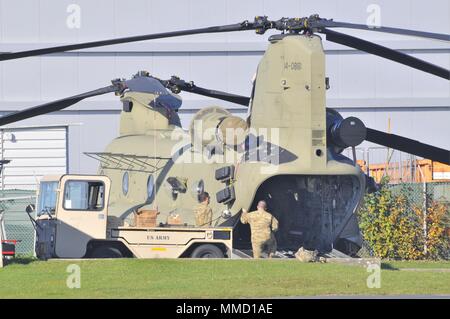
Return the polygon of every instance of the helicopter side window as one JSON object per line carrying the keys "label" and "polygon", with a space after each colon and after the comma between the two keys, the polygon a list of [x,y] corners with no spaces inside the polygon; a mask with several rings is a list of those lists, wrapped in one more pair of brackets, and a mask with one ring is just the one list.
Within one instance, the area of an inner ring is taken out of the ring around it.
{"label": "helicopter side window", "polygon": [[86,181],[72,180],[66,182],[65,186],[64,195],[64,209],[69,210],[96,211],[102,210],[104,206],[104,197],[105,187],[103,182],[95,181]]}

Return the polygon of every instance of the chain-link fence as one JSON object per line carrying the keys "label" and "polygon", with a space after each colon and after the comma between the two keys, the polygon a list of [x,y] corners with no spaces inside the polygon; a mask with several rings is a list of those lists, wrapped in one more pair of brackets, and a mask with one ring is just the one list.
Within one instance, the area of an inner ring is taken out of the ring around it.
{"label": "chain-link fence", "polygon": [[389,185],[392,190],[394,194],[397,193],[402,192],[407,195],[408,195],[408,199],[418,207],[422,205],[424,208],[430,204],[430,202],[437,202],[441,203],[445,205],[450,205],[450,182],[445,182],[437,183],[431,182],[433,183],[405,183]]}
{"label": "chain-link fence", "polygon": [[[414,219],[414,214],[420,212],[422,215],[424,221],[426,221],[426,217],[429,212],[429,208],[434,204],[438,204],[443,206],[446,212],[446,213],[440,221],[443,231],[442,236],[450,239],[450,182],[432,182],[428,183],[403,183],[386,185],[394,195],[402,194],[407,197],[409,203],[410,203],[409,207],[414,207],[418,210],[415,212],[412,211],[404,212]],[[363,245],[361,249],[357,254],[361,257],[372,257],[375,255],[369,242],[363,240]],[[423,231],[425,239],[428,235],[427,232],[429,231],[426,226],[426,222],[424,225],[416,225]],[[442,255],[443,258],[450,259],[450,250],[445,254]],[[424,246],[424,254],[426,254],[426,246]],[[447,246],[450,248],[450,240]],[[389,214],[392,212],[386,212]]]}
{"label": "chain-link fence", "polygon": [[28,216],[25,211],[26,206],[31,203],[35,203],[36,196],[35,191],[25,190],[0,190],[0,210],[4,211],[5,234],[7,239],[13,239],[18,241],[16,247],[16,253],[23,255],[32,255],[34,248],[34,230]]}

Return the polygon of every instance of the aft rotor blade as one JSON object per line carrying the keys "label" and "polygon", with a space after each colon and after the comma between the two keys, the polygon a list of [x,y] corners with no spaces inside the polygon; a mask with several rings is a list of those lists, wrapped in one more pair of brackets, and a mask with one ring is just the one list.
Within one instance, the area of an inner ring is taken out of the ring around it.
{"label": "aft rotor blade", "polygon": [[137,36],[125,37],[121,38],[97,41],[74,44],[46,48],[10,53],[6,53],[0,54],[0,61],[16,59],[27,57],[42,55],[61,52],[98,47],[103,46],[127,43],[148,40],[190,35],[211,33],[215,33],[239,31],[255,29],[255,27],[252,23],[244,22],[235,24],[209,27],[194,29],[160,33]]}
{"label": "aft rotor blade", "polygon": [[366,140],[374,143],[415,155],[450,165],[450,151],[443,149],[411,139],[397,135],[387,133],[373,129],[367,128]]}
{"label": "aft rotor blade", "polygon": [[86,98],[117,91],[117,86],[112,85],[107,87],[106,87],[84,93],[55,101],[32,107],[24,110],[11,113],[4,116],[0,118],[0,126],[6,125],[14,122],[19,121],[36,116],[61,110],[70,106]]}
{"label": "aft rotor blade", "polygon": [[[373,129],[367,128],[366,140],[371,142],[408,153],[412,154],[450,165],[450,151],[426,144],[407,138],[393,134],[386,133]],[[194,86],[196,89],[180,86],[180,90],[211,97],[227,101],[246,106],[248,106],[250,101],[250,97],[242,96],[229,93],[206,89]],[[215,91],[219,94],[214,94]],[[328,107],[327,111],[331,109]]]}
{"label": "aft rotor blade", "polygon": [[395,50],[352,36],[327,29],[324,29],[319,32],[326,34],[326,40],[337,43],[363,51],[372,54],[397,62],[411,67],[437,76],[445,79],[450,80],[450,71],[446,69]]}
{"label": "aft rotor blade", "polygon": [[344,22],[340,22],[331,20],[325,20],[325,19],[317,22],[318,25],[327,28],[331,28],[335,27],[342,28],[356,29],[394,34],[410,36],[432,39],[447,41],[450,41],[450,35],[412,30],[403,29],[399,28],[376,26],[370,26],[363,24],[357,24]]}

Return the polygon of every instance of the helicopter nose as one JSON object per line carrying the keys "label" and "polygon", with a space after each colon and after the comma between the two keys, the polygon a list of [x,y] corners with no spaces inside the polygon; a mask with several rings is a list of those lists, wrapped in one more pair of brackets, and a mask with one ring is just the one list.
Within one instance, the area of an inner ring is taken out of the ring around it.
{"label": "helicopter nose", "polygon": [[331,126],[330,130],[330,134],[331,142],[337,146],[345,148],[350,147],[356,146],[362,143],[366,139],[367,130],[363,122],[359,119],[355,117],[350,117],[338,120]]}

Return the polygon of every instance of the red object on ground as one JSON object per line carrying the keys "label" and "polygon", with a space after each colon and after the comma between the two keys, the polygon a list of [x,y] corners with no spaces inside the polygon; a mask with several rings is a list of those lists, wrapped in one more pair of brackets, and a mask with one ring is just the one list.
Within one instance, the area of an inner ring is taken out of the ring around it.
{"label": "red object on ground", "polygon": [[3,246],[2,254],[6,256],[15,256],[15,247],[17,243],[17,240],[2,240],[1,243]]}

